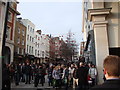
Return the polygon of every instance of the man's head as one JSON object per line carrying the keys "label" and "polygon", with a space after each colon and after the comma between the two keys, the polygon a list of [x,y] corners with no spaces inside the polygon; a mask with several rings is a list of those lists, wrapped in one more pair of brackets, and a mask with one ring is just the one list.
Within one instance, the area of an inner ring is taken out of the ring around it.
{"label": "man's head", "polygon": [[83,62],[80,62],[79,66],[80,64],[80,67],[84,65]]}
{"label": "man's head", "polygon": [[111,56],[107,56],[104,61],[103,65],[104,69],[104,73],[106,77],[106,78],[113,77],[119,77],[120,75],[120,57],[113,55],[109,55]]}

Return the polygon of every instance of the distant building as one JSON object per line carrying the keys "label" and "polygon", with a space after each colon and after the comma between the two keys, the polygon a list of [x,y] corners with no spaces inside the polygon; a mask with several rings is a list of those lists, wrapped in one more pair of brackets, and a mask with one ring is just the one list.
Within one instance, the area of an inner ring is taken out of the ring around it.
{"label": "distant building", "polygon": [[42,59],[42,62],[46,62],[49,58],[50,57],[49,53],[50,49],[50,45],[49,40],[50,40],[49,36],[45,34],[41,34],[41,46],[40,44],[41,52],[41,57],[45,59]]}
{"label": "distant building", "polygon": [[58,38],[60,37],[51,37],[50,40],[50,59],[53,60],[60,60],[64,59],[64,55],[63,57],[61,49],[63,47],[61,47],[64,41],[63,40],[63,39]]}
{"label": "distant building", "polygon": [[35,56],[37,60],[37,61],[34,62],[41,63],[46,62],[47,59],[48,61],[49,57],[49,36],[45,34],[44,33],[43,35],[41,30],[37,30],[35,33]]}
{"label": "distant building", "polygon": [[15,30],[14,43],[14,62],[24,62],[25,60],[25,51],[26,47],[25,49],[26,45],[26,26],[22,25],[24,24],[22,23],[20,18],[16,20],[16,26]]}

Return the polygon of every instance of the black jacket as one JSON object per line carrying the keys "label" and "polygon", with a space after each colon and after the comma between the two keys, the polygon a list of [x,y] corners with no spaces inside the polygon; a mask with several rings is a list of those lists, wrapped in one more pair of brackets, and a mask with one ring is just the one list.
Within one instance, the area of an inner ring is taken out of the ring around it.
{"label": "black jacket", "polygon": [[30,65],[26,65],[25,68],[26,73],[25,71],[26,74],[31,74],[31,66]]}
{"label": "black jacket", "polygon": [[101,85],[96,86],[91,89],[92,90],[120,90],[120,79],[110,79],[112,80],[107,80]]}
{"label": "black jacket", "polygon": [[76,72],[76,75],[78,79],[78,84],[83,85],[87,85],[88,83],[88,79],[87,81],[88,77],[88,69],[87,68],[82,66],[83,67],[79,67]]}

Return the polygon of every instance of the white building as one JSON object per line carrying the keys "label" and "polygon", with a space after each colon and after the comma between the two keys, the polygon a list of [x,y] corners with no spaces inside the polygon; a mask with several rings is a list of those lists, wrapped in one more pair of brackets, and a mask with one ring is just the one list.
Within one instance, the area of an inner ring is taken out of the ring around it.
{"label": "white building", "polygon": [[[49,58],[49,36],[44,34],[41,34],[41,30],[37,30],[35,34],[35,57],[36,57],[40,58],[40,62],[44,62],[46,61],[44,60]],[[38,62],[39,62],[39,61],[38,60]]]}
{"label": "white building", "polygon": [[35,26],[30,20],[26,19],[23,19],[21,20],[26,27],[27,27],[26,36],[26,50],[25,51],[27,55],[35,55],[35,44],[34,40],[35,34]]}

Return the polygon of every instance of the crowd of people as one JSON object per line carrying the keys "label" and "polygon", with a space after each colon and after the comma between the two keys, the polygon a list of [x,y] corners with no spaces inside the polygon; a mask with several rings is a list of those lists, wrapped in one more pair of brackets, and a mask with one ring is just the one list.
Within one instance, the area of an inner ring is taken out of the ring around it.
{"label": "crowd of people", "polygon": [[[94,90],[105,89],[107,90],[113,88],[112,90],[120,90],[120,57],[112,55],[106,57],[103,63],[103,68],[104,78],[102,78],[106,81],[102,84],[97,86],[94,85],[97,85],[97,70],[95,66],[95,65],[88,63],[90,64],[82,63],[84,62],[72,63],[47,63],[49,64],[42,63],[44,64],[28,63],[11,64],[7,65],[3,64],[3,68],[2,79],[3,90],[10,90],[10,82],[15,83],[15,85],[19,85],[21,81],[22,82],[26,84],[33,84],[35,88],[36,87],[40,84],[43,86],[44,86],[45,80],[45,75],[47,75],[48,81],[48,85],[53,87],[54,88],[64,88],[64,90],[69,90],[69,88],[74,88],[78,90],[87,90],[89,89]],[[31,83],[32,82],[34,83]],[[94,86],[96,87],[93,87]]]}
{"label": "crowd of people", "polygon": [[82,88],[87,89],[97,84],[97,70],[95,66],[95,65],[88,63],[90,64],[82,63],[84,62],[72,63],[74,62],[70,63],[52,63],[44,64],[46,63],[41,64],[35,63],[36,62],[32,63],[22,63],[14,64],[14,63],[7,65],[8,73],[10,73],[5,75],[9,75],[10,79],[10,82],[15,83],[16,86],[20,84],[20,82],[22,82],[26,84],[34,84],[34,87],[37,87],[40,83],[43,87],[45,82],[45,77],[47,74],[48,82],[48,86],[52,86],[54,88],[63,88],[68,89],[69,87],[72,88],[78,88],[78,87],[82,89]]}

